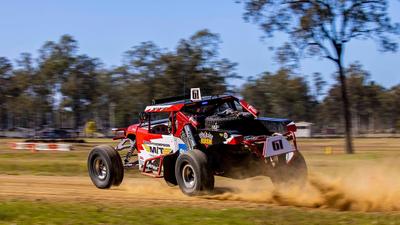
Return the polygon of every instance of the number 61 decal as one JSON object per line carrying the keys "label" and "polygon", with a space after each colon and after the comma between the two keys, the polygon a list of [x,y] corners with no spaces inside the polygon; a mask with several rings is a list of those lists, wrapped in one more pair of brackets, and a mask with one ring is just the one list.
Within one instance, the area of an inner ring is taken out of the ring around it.
{"label": "number 61 decal", "polygon": [[274,151],[277,151],[283,149],[283,145],[282,140],[277,140],[272,142],[272,147]]}
{"label": "number 61 decal", "polygon": [[286,139],[285,137],[280,135],[281,136],[274,136],[267,138],[265,142],[264,147],[263,153],[264,157],[269,157],[295,151],[295,150],[291,145]]}

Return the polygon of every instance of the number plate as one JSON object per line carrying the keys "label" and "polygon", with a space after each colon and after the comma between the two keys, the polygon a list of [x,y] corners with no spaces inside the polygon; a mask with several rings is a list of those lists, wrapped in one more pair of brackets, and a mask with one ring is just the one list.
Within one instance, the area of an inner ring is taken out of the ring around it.
{"label": "number plate", "polygon": [[295,151],[295,150],[291,145],[286,139],[285,137],[281,136],[274,136],[267,138],[265,143],[263,153],[264,157],[269,157]]}

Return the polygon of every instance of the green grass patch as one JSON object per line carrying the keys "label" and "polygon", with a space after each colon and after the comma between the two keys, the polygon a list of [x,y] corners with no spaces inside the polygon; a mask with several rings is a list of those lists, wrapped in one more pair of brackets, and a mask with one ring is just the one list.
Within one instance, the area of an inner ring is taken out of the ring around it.
{"label": "green grass patch", "polygon": [[[308,165],[314,171],[320,171],[328,174],[335,173],[338,169],[343,170],[345,169],[351,171],[351,167],[361,166],[367,163],[376,163],[383,162],[397,158],[400,158],[398,151],[400,148],[400,142],[396,138],[386,139],[367,138],[363,139],[355,139],[356,150],[356,154],[348,155],[343,153],[343,139],[299,139],[300,148],[304,155]],[[27,150],[10,150],[7,143],[16,140],[8,139],[0,139],[0,174],[7,174],[58,175],[68,175],[72,176],[77,175],[87,175],[86,166],[86,162],[90,149],[99,144],[107,144],[116,145],[117,141],[113,141],[109,139],[86,139],[86,143],[73,145],[74,150],[67,152],[40,152],[32,153]],[[326,146],[333,146],[333,154],[327,155],[323,152]],[[120,152],[123,155],[127,152]]]}
{"label": "green grass patch", "polygon": [[279,224],[283,225],[288,224],[294,224],[298,225],[307,224],[375,224],[400,224],[400,214],[339,212],[323,210],[310,210],[279,207],[275,207],[263,209],[211,209],[191,207],[176,207],[157,205],[153,207],[128,206],[114,205],[70,203],[31,202],[25,201],[9,201],[0,203],[0,223],[3,224]]}
{"label": "green grass patch", "polygon": [[88,153],[87,151],[55,152],[40,152],[32,153],[28,151],[21,150],[17,151],[2,153],[0,155],[0,174],[19,174],[42,175],[60,175],[65,176],[86,175],[87,171],[86,160]]}
{"label": "green grass patch", "polygon": [[12,161],[4,161],[0,160],[0,170],[2,174],[20,174],[43,175],[57,175],[68,176],[87,175],[87,169],[86,162],[72,162],[52,161],[48,161],[30,162],[16,163]]}
{"label": "green grass patch", "polygon": [[80,151],[78,152],[74,151],[68,152],[39,152],[33,153],[28,151],[20,150],[22,151],[9,152],[0,154],[0,160],[5,159],[27,160],[34,160],[36,159],[40,160],[47,159],[53,160],[60,159],[66,159],[70,160],[72,159],[81,160],[86,159],[89,153],[89,151],[83,151],[85,152]]}

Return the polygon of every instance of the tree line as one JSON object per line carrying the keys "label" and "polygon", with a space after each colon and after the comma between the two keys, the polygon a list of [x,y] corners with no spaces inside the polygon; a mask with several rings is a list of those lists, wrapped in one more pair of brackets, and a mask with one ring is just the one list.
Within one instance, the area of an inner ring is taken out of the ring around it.
{"label": "tree line", "polygon": [[[333,74],[337,79],[336,83],[327,88],[326,83],[319,73],[313,74],[311,83],[305,77],[296,73],[294,68],[284,67],[275,72],[267,72],[247,80],[241,88],[232,85],[241,78],[235,71],[236,63],[219,56],[219,45],[221,41],[218,35],[207,30],[200,30],[187,39],[181,39],[173,50],[164,49],[151,42],[145,42],[133,47],[124,53],[121,65],[111,68],[106,68],[99,59],[80,53],[78,43],[72,36],[64,35],[57,41],[48,41],[39,49],[37,58],[25,52],[13,63],[5,57],[0,57],[0,113],[1,129],[11,129],[17,127],[40,129],[47,127],[81,129],[87,121],[95,121],[99,129],[105,132],[113,127],[124,127],[134,122],[138,115],[153,99],[186,94],[191,87],[200,87],[204,95],[213,95],[227,93],[232,93],[242,96],[257,107],[263,116],[292,118],[296,121],[306,121],[314,123],[318,132],[325,133],[332,129],[339,133],[344,132],[341,100],[341,88],[338,74]],[[393,132],[400,130],[400,85],[386,88],[372,81],[368,72],[357,62],[346,68],[347,80],[353,127],[357,133],[376,132]]]}
{"label": "tree line", "polygon": [[0,113],[1,129],[8,129],[16,127],[36,128],[53,127],[81,129],[87,120],[94,120],[100,129],[129,125],[152,99],[184,94],[191,87],[201,87],[204,93],[210,95],[232,91],[232,87],[228,84],[227,79],[239,78],[235,71],[236,64],[218,55],[218,47],[221,41],[218,35],[205,30],[200,30],[187,39],[181,39],[174,50],[163,49],[151,42],[145,42],[126,51],[123,56],[122,65],[106,69],[99,59],[79,53],[78,43],[72,36],[64,35],[57,41],[48,41],[39,50],[36,58],[27,53],[23,53],[15,63],[4,57],[0,57]]}
{"label": "tree line", "polygon": [[[296,121],[305,121],[314,123],[314,132],[325,134],[345,134],[344,119],[342,115],[343,109],[341,91],[341,85],[337,73],[332,75],[337,79],[334,84],[326,88],[326,82],[322,79],[320,74],[317,73],[312,75],[312,82],[307,82],[304,76],[297,75],[292,69],[283,68],[274,73],[266,72],[258,77],[247,82],[241,91],[243,97],[260,108],[262,115],[267,115],[273,117],[285,117],[293,119]],[[389,88],[384,87],[371,80],[371,75],[359,63],[355,62],[345,69],[348,91],[350,108],[349,109],[352,113],[352,121],[353,132],[357,134],[374,133],[383,133],[400,132],[400,83]]]}
{"label": "tree line", "polygon": [[349,97],[344,60],[344,53],[346,48],[352,40],[357,39],[366,40],[370,39],[376,41],[381,51],[387,51],[394,52],[398,49],[398,44],[396,39],[400,33],[400,23],[393,23],[388,13],[389,3],[387,0],[377,0],[375,1],[365,0],[278,0],[274,1],[246,0],[239,0],[238,3],[243,3],[245,11],[243,15],[244,19],[258,25],[268,38],[279,32],[288,35],[287,42],[277,49],[278,58],[285,64],[294,64],[304,57],[319,57],[330,61],[336,66],[340,88],[342,111],[346,140],[346,153],[353,153],[352,133],[352,112]]}

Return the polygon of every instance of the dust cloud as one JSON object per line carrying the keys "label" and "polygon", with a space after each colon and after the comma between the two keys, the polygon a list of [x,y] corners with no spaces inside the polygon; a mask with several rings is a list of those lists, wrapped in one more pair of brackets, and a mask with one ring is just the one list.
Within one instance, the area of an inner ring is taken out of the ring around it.
{"label": "dust cloud", "polygon": [[121,190],[126,191],[131,195],[136,195],[140,198],[144,198],[171,199],[191,199],[181,193],[180,188],[170,187],[165,183],[163,179],[154,179],[148,178],[150,179],[141,179],[140,182],[137,182],[137,179],[131,179],[124,183],[120,188]]}
{"label": "dust cloud", "polygon": [[202,202],[206,200],[233,201],[252,203],[269,204],[313,208],[332,209],[344,211],[362,211],[366,212],[391,211],[400,211],[400,163],[392,161],[390,162],[377,162],[374,164],[355,164],[353,168],[337,171],[332,175],[316,173],[311,168],[307,184],[303,187],[283,186],[275,187],[268,177],[256,177],[247,179],[239,180],[217,177],[215,191],[210,194],[197,197],[188,197],[183,194],[178,187],[168,187],[162,179],[156,181],[153,179],[141,179],[139,183],[137,179],[127,180],[119,189],[130,194],[142,199],[159,199],[179,201]]}
{"label": "dust cloud", "polygon": [[335,176],[331,176],[314,173],[310,173],[308,184],[304,187],[300,188],[296,187],[274,187],[267,177],[259,177],[243,180],[235,180],[223,179],[215,194],[201,197],[208,199],[248,201],[254,202],[275,204],[279,205],[315,208],[328,208],[346,211],[400,211],[400,166],[394,162],[386,162],[375,165],[366,165],[352,169],[352,171]]}

